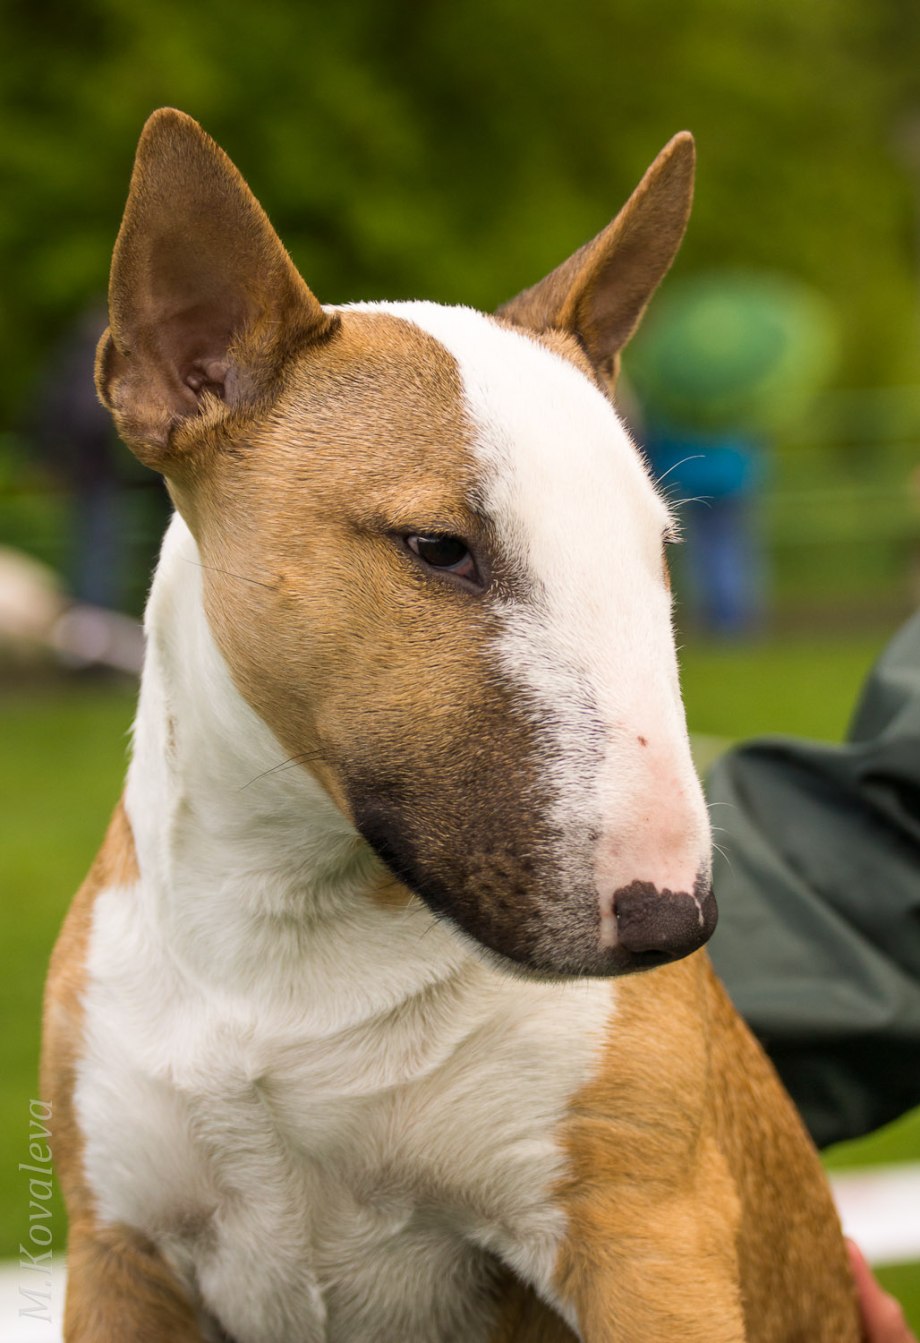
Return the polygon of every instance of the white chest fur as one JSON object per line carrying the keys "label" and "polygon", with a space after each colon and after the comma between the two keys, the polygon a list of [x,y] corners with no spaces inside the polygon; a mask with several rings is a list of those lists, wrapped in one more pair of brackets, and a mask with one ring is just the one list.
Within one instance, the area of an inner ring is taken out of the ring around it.
{"label": "white chest fur", "polygon": [[127,798],[142,877],[133,888],[108,890],[97,900],[88,967],[85,1050],[76,1090],[87,1172],[102,1219],[137,1226],[161,1246],[205,1306],[240,1343],[280,1343],[284,1340],[473,1340],[488,1336],[490,1280],[499,1259],[548,1295],[564,1219],[549,1197],[563,1164],[554,1133],[572,1095],[592,1074],[612,1011],[612,986],[594,980],[547,986],[512,978],[488,965],[415,901],[403,912],[376,906],[362,894],[373,859],[302,770],[274,770],[284,752],[236,693],[201,613],[193,542],[177,521],[168,540],[150,609],[151,643]]}

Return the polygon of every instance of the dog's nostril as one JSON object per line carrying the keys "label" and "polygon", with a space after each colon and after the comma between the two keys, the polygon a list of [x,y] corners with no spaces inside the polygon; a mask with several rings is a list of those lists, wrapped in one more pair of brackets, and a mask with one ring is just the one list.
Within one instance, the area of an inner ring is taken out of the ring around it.
{"label": "dog's nostril", "polygon": [[716,925],[717,913],[715,898],[709,885],[698,881],[693,891],[658,890],[651,882],[636,881],[616,891],[612,900],[617,928],[617,945],[634,954],[658,953],[665,959],[676,960],[698,949],[709,939]]}

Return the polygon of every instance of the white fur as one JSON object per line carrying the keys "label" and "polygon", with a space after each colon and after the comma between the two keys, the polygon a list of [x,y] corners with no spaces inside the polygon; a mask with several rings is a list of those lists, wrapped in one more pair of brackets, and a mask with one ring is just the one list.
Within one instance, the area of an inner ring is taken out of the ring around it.
{"label": "white fur", "polygon": [[[507,977],[413,899],[401,915],[375,905],[365,894],[377,860],[305,770],[293,762],[236,690],[204,617],[198,552],[179,519],[170,528],[148,609],[148,650],[126,798],[142,876],[134,887],[107,891],[97,901],[89,955],[85,1051],[76,1087],[87,1173],[103,1219],[137,1226],[160,1245],[189,1287],[240,1343],[477,1341],[489,1333],[488,1285],[497,1257],[554,1302],[553,1271],[566,1220],[550,1196],[564,1164],[554,1135],[571,1099],[593,1074],[613,1015],[614,988],[597,980],[546,986]],[[687,749],[660,552],[668,514],[607,401],[577,369],[532,340],[467,310],[415,305],[373,305],[415,322],[443,342],[459,364],[487,510],[531,595],[502,609],[501,663],[554,738],[555,819],[563,832],[598,831],[594,862],[605,942],[615,939],[612,892],[635,878],[689,890],[706,854],[707,821]]]}
{"label": "white fur", "polygon": [[138,1227],[160,1245],[183,1279],[240,1343],[469,1340],[488,1337],[491,1307],[485,1294],[496,1255],[553,1300],[552,1274],[566,1222],[549,1195],[564,1166],[553,1135],[571,1096],[592,1074],[612,1014],[613,988],[598,980],[548,986],[512,979],[484,964],[415,900],[401,916],[375,906],[361,893],[375,860],[303,768],[281,768],[285,752],[236,691],[204,618],[197,550],[184,524],[176,518],[168,534],[148,611],[148,651],[126,799],[142,876],[136,886],[104,892],[96,902],[87,973],[86,1037],[76,1094],[88,1178],[102,1218]]}
{"label": "white fur", "polygon": [[[441,342],[458,362],[486,506],[502,546],[531,584],[530,600],[505,603],[501,658],[542,722],[551,724],[559,747],[552,763],[557,799],[555,821],[575,853],[578,837],[593,827],[599,835],[595,857],[603,942],[611,946],[617,937],[611,899],[616,889],[638,879],[663,888],[692,892],[697,875],[708,870],[710,839],[707,810],[692,762],[681,697],[662,551],[673,520],[607,397],[576,366],[536,340],[471,309],[424,303],[355,305],[388,312],[417,324]],[[599,730],[603,757],[599,768],[594,753]]]}

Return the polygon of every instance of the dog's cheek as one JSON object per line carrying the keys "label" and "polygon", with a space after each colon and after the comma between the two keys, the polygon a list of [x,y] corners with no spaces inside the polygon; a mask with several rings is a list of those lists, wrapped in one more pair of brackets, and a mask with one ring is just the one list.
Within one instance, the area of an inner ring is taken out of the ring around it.
{"label": "dog's cheek", "polygon": [[442,714],[433,720],[410,702],[392,706],[392,719],[368,716],[360,726],[364,749],[344,761],[343,775],[351,813],[360,832],[391,871],[440,916],[448,916],[475,939],[515,961],[531,961],[549,908],[572,889],[563,872],[563,840],[551,818],[555,801],[544,759],[549,748],[536,724],[514,708],[512,691],[497,673],[488,678],[478,678],[465,697],[457,684],[452,715],[442,700]]}
{"label": "dog's cheek", "polygon": [[509,799],[491,790],[476,800],[441,780],[436,795],[392,778],[352,777],[346,790],[357,828],[394,876],[427,904],[436,915],[449,918],[476,940],[515,961],[529,960],[537,934],[547,863],[539,859],[536,852],[546,847],[538,816],[530,825],[522,825],[520,817],[508,815]]}

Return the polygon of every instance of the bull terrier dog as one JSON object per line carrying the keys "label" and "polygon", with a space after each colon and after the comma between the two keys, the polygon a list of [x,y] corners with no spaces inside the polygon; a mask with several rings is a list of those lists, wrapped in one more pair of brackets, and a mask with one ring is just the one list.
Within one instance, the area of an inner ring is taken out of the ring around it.
{"label": "bull terrier dog", "polygon": [[97,386],[129,448],[165,477],[176,509],[149,597],[146,658],[125,793],[54,951],[46,1000],[42,1093],[54,1106],[59,1171],[70,1219],[67,1343],[513,1343],[857,1343],[857,1311],[839,1226],[816,1155],[787,1097],[699,951],[714,927],[708,813],[691,759],[679,686],[664,549],[675,523],[610,400],[620,353],[679,247],[690,207],[695,149],[686,132],[668,143],[614,222],[545,279],[492,315],[423,301],[322,306],[299,275],[238,171],[192,119],[163,109],[144,128],[115,254]]}

